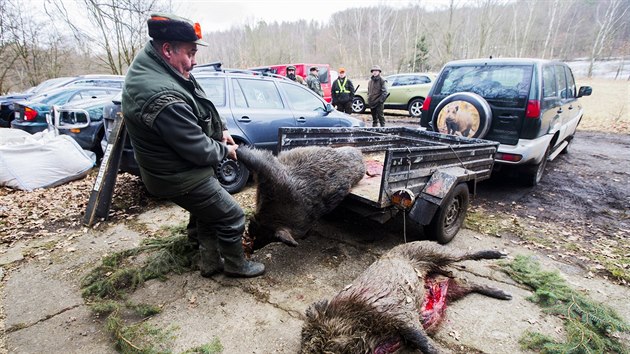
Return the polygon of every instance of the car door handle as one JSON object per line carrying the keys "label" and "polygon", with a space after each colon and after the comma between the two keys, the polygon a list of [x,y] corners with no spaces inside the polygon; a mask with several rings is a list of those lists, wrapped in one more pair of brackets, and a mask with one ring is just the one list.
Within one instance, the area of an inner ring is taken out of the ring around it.
{"label": "car door handle", "polygon": [[561,107],[560,109],[558,109],[557,113],[559,114],[563,113],[563,111]]}
{"label": "car door handle", "polygon": [[571,105],[567,108],[570,110],[574,109],[573,108],[573,106]]}
{"label": "car door handle", "polygon": [[242,116],[239,120],[239,121],[244,122],[251,122],[251,119],[247,116]]}
{"label": "car door handle", "polygon": [[306,118],[304,117],[300,117],[296,119],[298,120],[296,121],[301,122],[306,122]]}

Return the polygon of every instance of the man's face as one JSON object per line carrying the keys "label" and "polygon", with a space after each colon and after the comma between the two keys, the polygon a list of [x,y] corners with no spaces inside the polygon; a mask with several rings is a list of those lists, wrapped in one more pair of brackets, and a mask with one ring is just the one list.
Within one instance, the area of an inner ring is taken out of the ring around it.
{"label": "man's face", "polygon": [[380,73],[381,72],[377,70],[373,70],[371,73],[373,77],[375,77],[379,75]]}
{"label": "man's face", "polygon": [[288,69],[287,71],[287,75],[290,75],[295,74],[295,70],[292,69]]}
{"label": "man's face", "polygon": [[197,52],[197,45],[192,42],[181,42],[174,46],[167,43],[166,50],[166,56],[167,62],[187,79],[190,77],[190,72],[196,64],[195,56]]}
{"label": "man's face", "polygon": [[339,77],[344,78],[346,74],[344,73],[346,72],[340,72],[339,75]]}

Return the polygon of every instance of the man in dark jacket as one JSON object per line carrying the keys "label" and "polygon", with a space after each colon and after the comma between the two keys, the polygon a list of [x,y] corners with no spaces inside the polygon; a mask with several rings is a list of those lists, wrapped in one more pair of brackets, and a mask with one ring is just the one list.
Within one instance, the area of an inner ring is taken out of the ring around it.
{"label": "man in dark jacket", "polygon": [[384,110],[384,103],[388,95],[386,85],[386,81],[381,76],[381,67],[375,64],[371,69],[371,78],[368,84],[368,104],[369,104],[373,121],[373,127],[377,127],[379,123],[381,127],[385,127]]}
{"label": "man in dark jacket", "polygon": [[346,73],[345,68],[340,68],[338,72],[340,76],[333,82],[332,89],[332,104],[336,106],[337,110],[350,114],[352,113],[352,104],[354,93],[354,87],[351,81],[346,77]]}
{"label": "man in dark jacket", "polygon": [[135,58],[126,75],[122,98],[123,115],[143,180],[149,192],[156,196],[169,199],[190,212],[189,236],[197,237],[200,257],[199,266],[202,276],[207,277],[222,271],[228,276],[253,277],[264,273],[265,265],[245,259],[241,241],[245,225],[245,214],[233,197],[222,188],[215,175],[214,167],[225,158],[236,159],[236,145],[212,102],[208,98],[191,73],[192,68],[196,65],[195,57],[198,45],[207,45],[201,38],[200,25],[183,18],[168,14],[153,14],[148,21],[149,35],[153,38]]}
{"label": "man in dark jacket", "polygon": [[290,66],[287,66],[286,71],[287,75],[285,76],[287,77],[293,81],[297,82],[303,85],[307,85],[306,84],[304,80],[301,76],[296,74],[296,67],[292,65],[288,65]]}

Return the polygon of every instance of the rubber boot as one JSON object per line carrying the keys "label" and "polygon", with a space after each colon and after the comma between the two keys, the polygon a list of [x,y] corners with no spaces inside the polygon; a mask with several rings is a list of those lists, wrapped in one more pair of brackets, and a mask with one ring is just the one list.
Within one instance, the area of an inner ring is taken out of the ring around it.
{"label": "rubber boot", "polygon": [[224,272],[227,276],[234,277],[254,277],[262,275],[265,271],[265,266],[261,263],[247,260],[244,255],[244,251],[240,239],[238,242],[228,243],[219,241],[220,250],[224,258]]}
{"label": "rubber boot", "polygon": [[216,240],[208,240],[208,241],[200,243],[199,248],[199,259],[198,264],[201,276],[207,278],[212,276],[223,271],[224,270],[224,266],[217,248]]}

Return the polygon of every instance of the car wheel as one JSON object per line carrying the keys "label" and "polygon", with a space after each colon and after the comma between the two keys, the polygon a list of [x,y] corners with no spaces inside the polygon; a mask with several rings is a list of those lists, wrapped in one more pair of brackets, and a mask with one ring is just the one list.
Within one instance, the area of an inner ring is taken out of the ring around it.
{"label": "car wheel", "polygon": [[357,96],[353,98],[352,105],[352,111],[355,113],[364,113],[366,108],[365,101],[359,96]]}
{"label": "car wheel", "polygon": [[441,244],[445,244],[451,241],[459,231],[465,219],[469,202],[469,190],[466,183],[459,183],[454,190],[436,213],[430,223],[425,230],[429,237]]}
{"label": "car wheel", "polygon": [[544,156],[540,162],[534,165],[524,166],[523,176],[525,184],[532,187],[538,185],[542,179],[547,162],[549,155],[550,151],[550,147],[548,147],[545,152]]}
{"label": "car wheel", "polygon": [[232,194],[236,193],[242,190],[248,181],[249,175],[249,171],[243,164],[238,161],[225,158],[215,169],[216,175],[219,182],[226,191]]}
{"label": "car wheel", "polygon": [[490,106],[484,98],[476,94],[468,92],[462,92],[449,95],[439,103],[436,108],[432,118],[432,126],[434,130],[445,134],[458,135],[473,138],[483,138],[488,132],[490,128],[492,119],[492,112]]}
{"label": "car wheel", "polygon": [[424,99],[420,98],[416,98],[411,101],[408,106],[408,109],[410,116],[415,117],[420,117],[423,104],[424,104]]}

